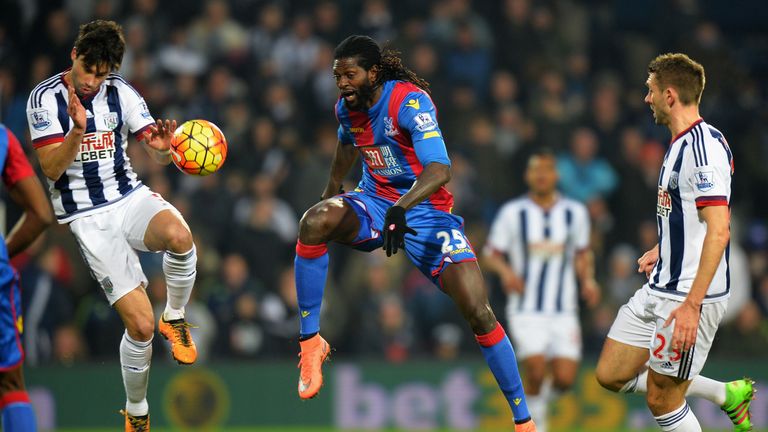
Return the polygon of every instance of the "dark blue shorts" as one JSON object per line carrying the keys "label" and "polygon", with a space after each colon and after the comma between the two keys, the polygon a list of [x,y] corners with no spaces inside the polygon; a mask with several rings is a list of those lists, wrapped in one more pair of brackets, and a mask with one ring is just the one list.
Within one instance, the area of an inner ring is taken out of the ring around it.
{"label": "dark blue shorts", "polygon": [[21,295],[18,276],[12,268],[8,267],[0,271],[0,312],[0,371],[4,371],[16,368],[22,363],[24,355],[22,350],[21,335],[23,331],[23,325],[21,303]]}
{"label": "dark blue shorts", "polygon": [[[477,260],[474,250],[464,234],[462,218],[453,214],[419,205],[406,212],[407,225],[417,231],[417,235],[405,234],[405,253],[422,273],[440,287],[439,276],[447,264]],[[360,222],[360,229],[352,245],[356,250],[371,251],[383,247],[382,229],[386,212],[394,203],[377,196],[358,191],[344,193],[340,196],[355,210]]]}

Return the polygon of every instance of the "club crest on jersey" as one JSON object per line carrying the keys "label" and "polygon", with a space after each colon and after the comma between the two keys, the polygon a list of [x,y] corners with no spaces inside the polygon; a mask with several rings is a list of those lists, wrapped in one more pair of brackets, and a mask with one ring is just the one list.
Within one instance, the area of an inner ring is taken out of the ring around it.
{"label": "club crest on jersey", "polygon": [[437,126],[436,122],[434,121],[429,113],[423,112],[417,114],[414,118],[416,125],[416,129],[421,132],[424,132],[435,129]]}
{"label": "club crest on jersey", "polygon": [[670,175],[669,182],[669,189],[677,189],[678,187],[679,178],[679,174],[677,171],[673,171]]}
{"label": "club crest on jersey", "polygon": [[665,218],[669,217],[672,207],[671,198],[669,193],[661,187],[658,187],[657,200],[657,215]]}
{"label": "club crest on jersey", "polygon": [[118,114],[115,112],[110,112],[104,115],[104,119],[105,127],[110,130],[111,130],[116,128],[118,124]]}
{"label": "club crest on jersey", "polygon": [[713,179],[713,171],[699,171],[695,173],[695,185],[699,191],[704,192],[711,190],[714,186]]}
{"label": "club crest on jersey", "polygon": [[31,113],[31,123],[34,129],[41,131],[47,129],[51,124],[50,119],[49,121],[48,111],[44,109],[39,109],[41,110],[36,110]]}
{"label": "club crest on jersey", "polygon": [[393,118],[391,117],[384,117],[383,121],[385,126],[384,130],[384,134],[389,137],[393,137],[399,134],[399,133],[398,129],[394,127]]}

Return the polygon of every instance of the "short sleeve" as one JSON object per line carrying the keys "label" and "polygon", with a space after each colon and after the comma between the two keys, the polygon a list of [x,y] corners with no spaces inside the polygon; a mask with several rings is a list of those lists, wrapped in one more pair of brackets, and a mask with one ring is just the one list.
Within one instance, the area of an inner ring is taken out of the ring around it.
{"label": "short sleeve", "polygon": [[687,179],[692,189],[697,209],[709,206],[727,206],[729,202],[731,189],[731,175],[732,167],[729,153],[727,149],[727,144],[723,143],[716,139],[707,137],[708,139],[695,141],[692,145],[691,155],[687,169]]}
{"label": "short sleeve", "polygon": [[591,229],[591,225],[587,208],[580,204],[575,209],[575,214],[573,227],[574,231],[574,243],[576,250],[583,250],[588,248],[590,244]]}
{"label": "short sleeve", "polygon": [[487,255],[493,252],[508,253],[514,241],[514,236],[517,231],[515,225],[514,210],[512,206],[508,204],[501,208],[494,219],[485,245],[484,253]]}
{"label": "short sleeve", "polygon": [[398,114],[398,123],[401,128],[409,133],[417,156],[423,166],[435,161],[449,166],[450,163],[442,133],[437,122],[436,110],[432,101],[426,93],[420,92],[411,92],[404,98]]}
{"label": "short sleeve", "polygon": [[134,135],[137,140],[141,140],[144,134],[155,121],[151,114],[142,96],[131,86],[123,81],[122,78],[116,78],[119,82],[118,88],[120,92],[120,96],[125,99],[123,105],[125,108],[124,120],[128,127],[130,132]]}
{"label": "short sleeve", "polygon": [[28,100],[26,109],[28,126],[33,146],[35,149],[49,145],[63,142],[64,138],[63,128],[58,119],[58,104],[54,93],[51,89],[47,91],[35,89],[30,95]]}
{"label": "short sleeve", "polygon": [[20,143],[13,133],[8,129],[4,129],[8,136],[8,148],[5,163],[2,174],[3,181],[6,187],[10,188],[19,181],[25,178],[30,177],[35,175],[34,171],[26,157]]}
{"label": "short sleeve", "polygon": [[341,125],[340,124],[337,133],[338,138],[339,142],[345,145],[349,145],[354,144],[354,139],[350,131],[347,130]]}

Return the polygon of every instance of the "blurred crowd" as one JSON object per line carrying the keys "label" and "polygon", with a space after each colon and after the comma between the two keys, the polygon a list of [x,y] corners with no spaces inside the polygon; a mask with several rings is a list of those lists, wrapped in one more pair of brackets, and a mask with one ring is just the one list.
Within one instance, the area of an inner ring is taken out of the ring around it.
{"label": "blurred crowd", "polygon": [[[701,108],[702,117],[725,133],[735,157],[731,256],[732,296],[728,317],[713,350],[714,357],[768,352],[768,179],[768,32],[768,7],[759,0],[743,0],[737,9],[726,2],[702,0],[497,0],[332,0],[60,0],[4,1],[0,18],[0,119],[21,138],[34,164],[24,108],[29,91],[45,78],[67,68],[78,25],[95,18],[116,20],[124,26],[127,48],[120,73],[143,95],[155,118],[205,118],[219,125],[229,141],[229,155],[221,171],[209,177],[192,177],[152,162],[138,144],[128,148],[132,164],[145,183],[175,205],[190,223],[199,251],[198,283],[186,313],[203,359],[294,358],[297,348],[298,318],[292,265],[298,220],[323,191],[336,143],[337,124],[331,108],[338,97],[331,71],[334,46],[350,33],[363,33],[402,53],[405,64],[429,82],[452,162],[453,178],[449,186],[474,248],[481,252],[493,215],[502,203],[525,192],[522,174],[530,149],[544,145],[557,151],[562,193],[587,203],[592,221],[592,240],[604,302],[595,310],[582,310],[586,355],[596,356],[617,310],[645,280],[636,270],[635,259],[656,243],[655,208],[657,175],[670,138],[668,129],[656,125],[643,101],[647,62],[661,52],[682,51],[703,64],[708,75]],[[330,274],[325,294],[322,330],[341,356],[377,357],[395,362],[425,356],[452,358],[477,351],[470,332],[450,301],[399,254],[389,260],[379,251],[367,254],[332,245]],[[122,326],[85,266],[66,227],[58,226],[15,262],[22,275],[28,363],[45,364],[116,359]],[[161,311],[166,297],[160,254],[144,254],[142,258],[152,300]],[[496,315],[504,317],[505,298],[493,277],[486,280]],[[358,165],[345,188],[349,191],[361,174]],[[19,210],[7,208],[9,222]]]}

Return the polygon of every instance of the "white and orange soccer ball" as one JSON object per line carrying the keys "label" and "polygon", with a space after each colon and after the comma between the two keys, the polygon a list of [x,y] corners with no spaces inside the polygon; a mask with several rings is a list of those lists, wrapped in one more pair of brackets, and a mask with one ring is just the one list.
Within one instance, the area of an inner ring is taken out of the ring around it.
{"label": "white and orange soccer ball", "polygon": [[205,176],[213,173],[220,169],[226,159],[227,153],[227,144],[225,136],[217,126],[210,121],[199,119],[187,121],[177,128],[172,136],[171,147],[172,161],[183,173],[194,175]]}

